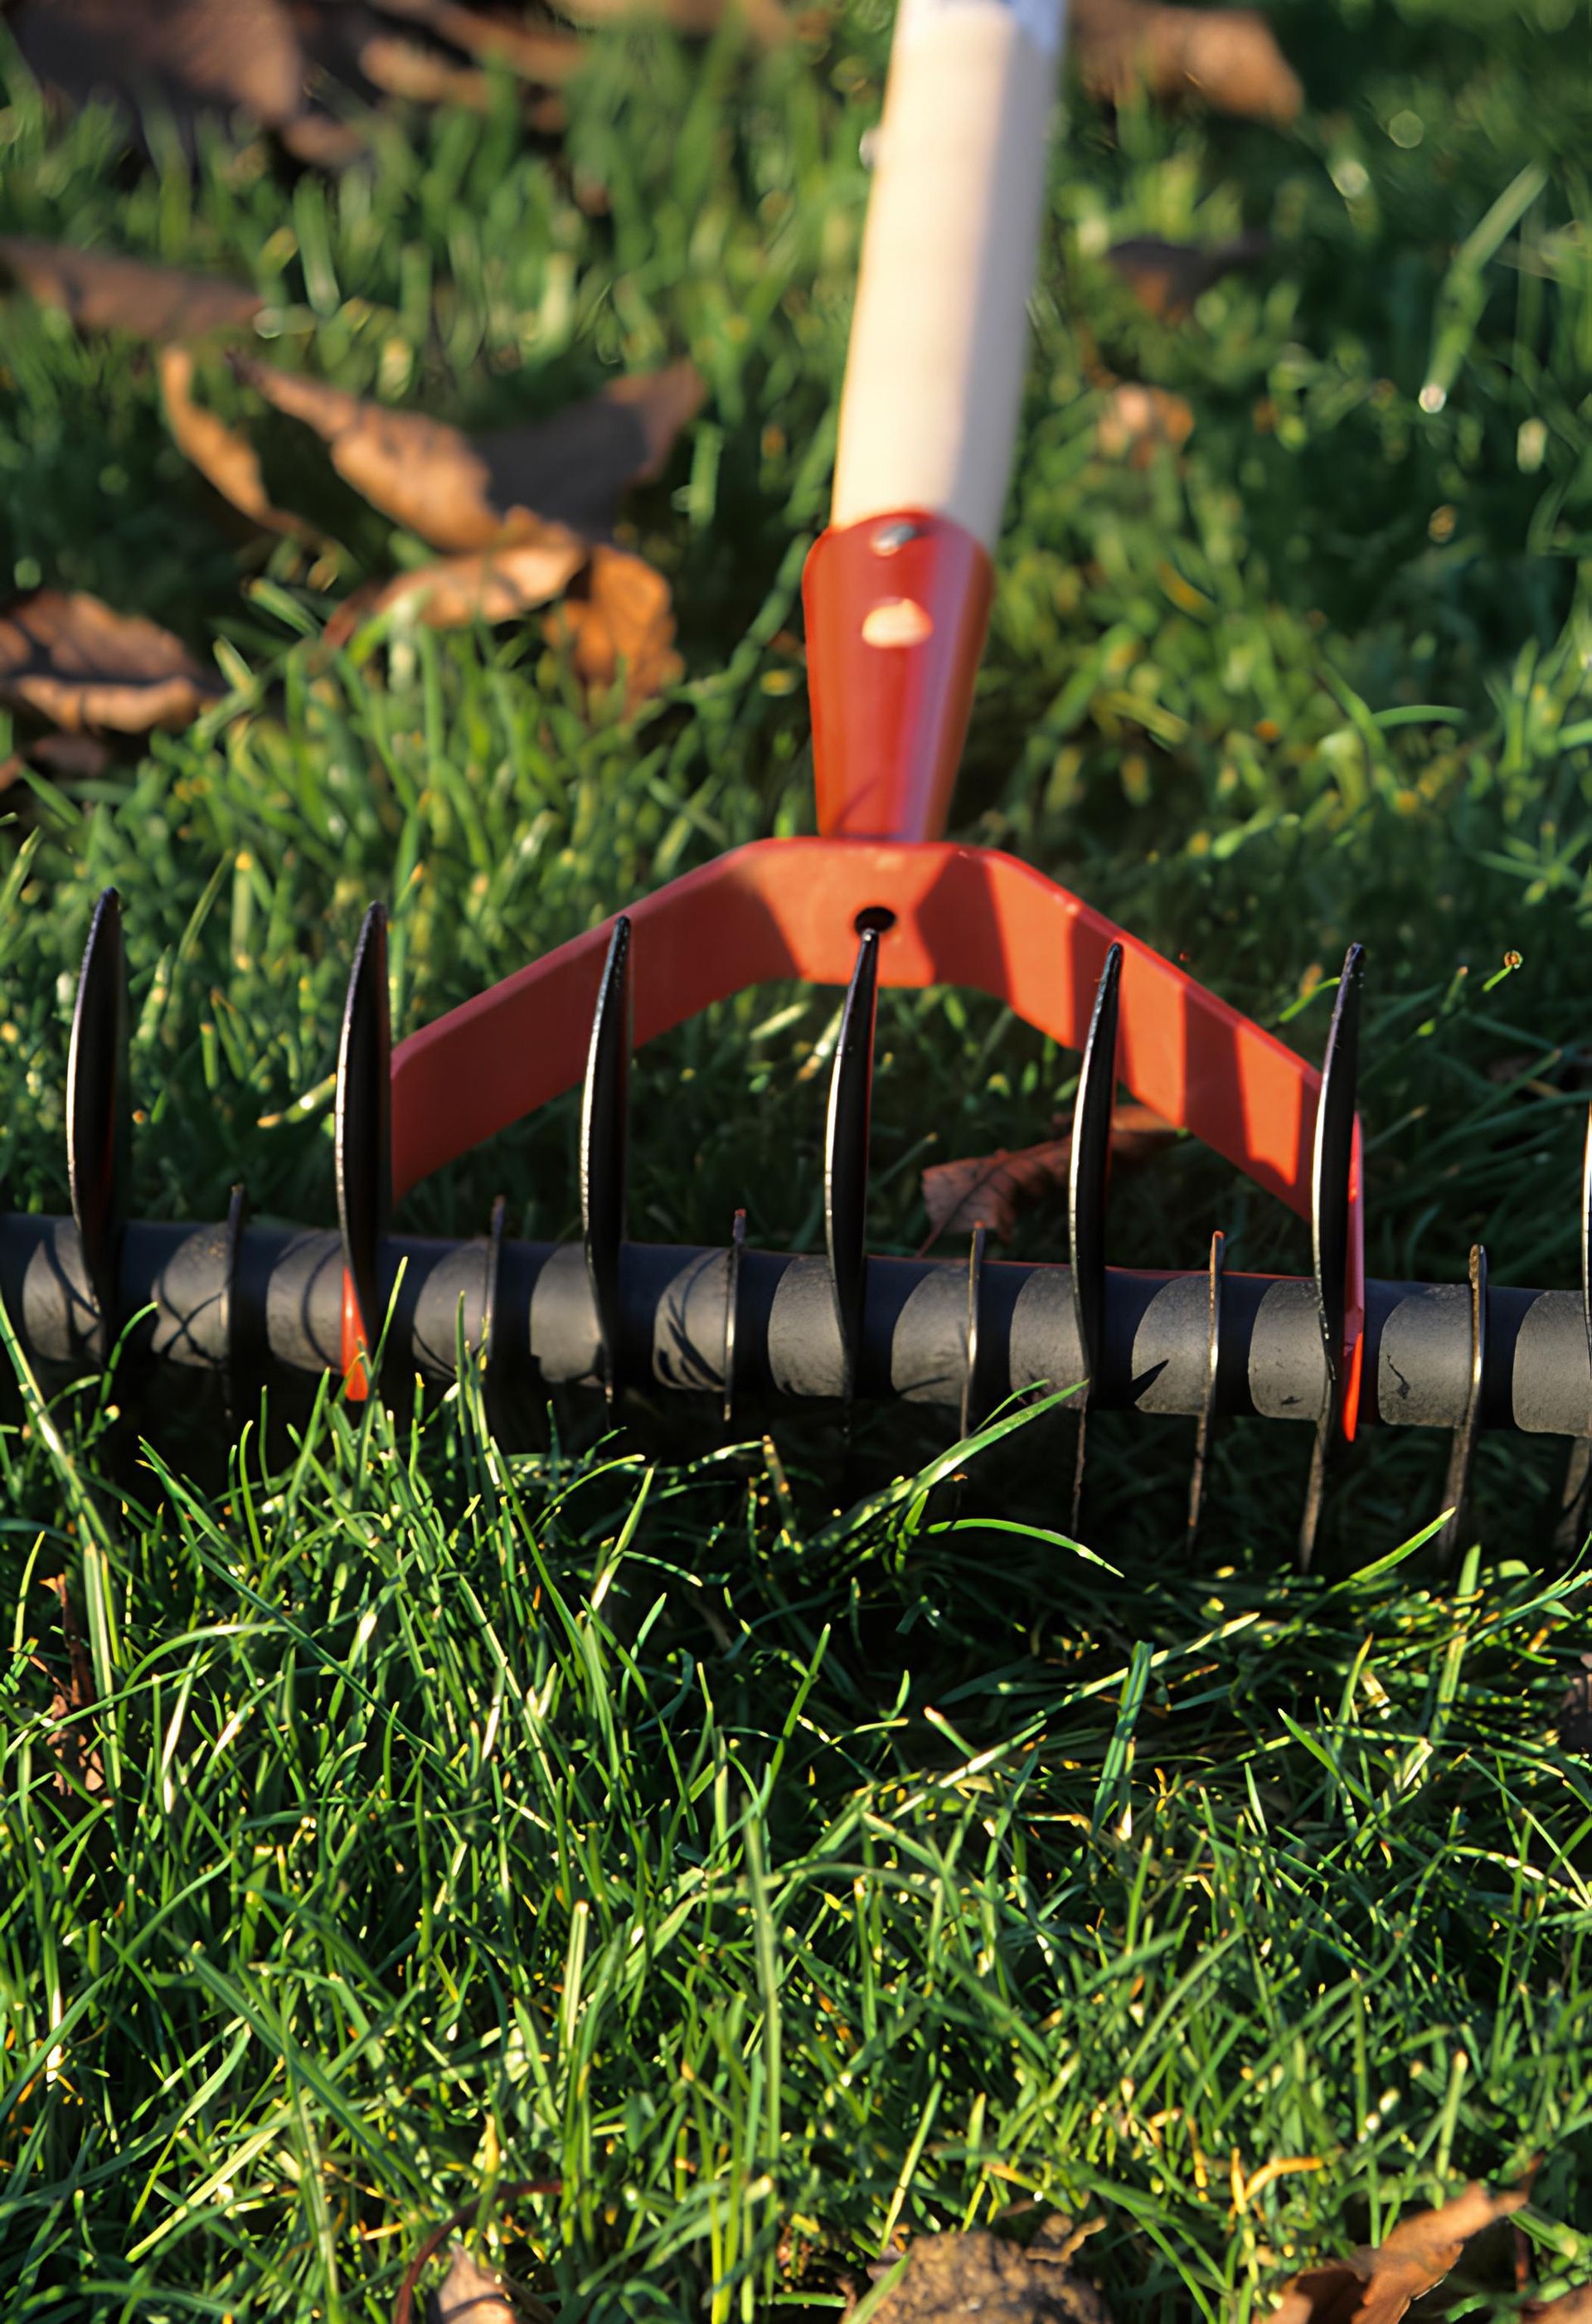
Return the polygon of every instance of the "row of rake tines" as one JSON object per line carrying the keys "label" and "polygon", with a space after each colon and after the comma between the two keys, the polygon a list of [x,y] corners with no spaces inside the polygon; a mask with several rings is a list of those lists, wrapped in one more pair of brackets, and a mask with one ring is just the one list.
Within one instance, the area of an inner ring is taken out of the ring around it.
{"label": "row of rake tines", "polygon": [[[335,1174],[345,1287],[345,1375],[352,1394],[361,1396],[381,1357],[379,1282],[391,1207],[391,1051],[385,908],[373,903],[362,924],[343,1011],[335,1084]],[[116,1344],[118,1271],[130,1148],[128,982],[118,895],[108,889],[97,902],[78,982],[69,1055],[66,1128],[71,1210],[105,1350]],[[1342,1435],[1346,1309],[1364,952],[1350,946],[1339,981],[1321,1070],[1311,1173],[1312,1279],[1326,1370],[1296,1549],[1302,1569],[1316,1549],[1330,1468]],[[626,1231],[632,1009],[632,927],[624,914],[615,918],[595,1000],[582,1097],[579,1188],[584,1255],[600,1354],[600,1382],[611,1404],[621,1387],[621,1286]],[[894,916],[883,911],[858,915],[858,950],[833,1052],[824,1139],[824,1202],[825,1243],[849,1410],[861,1344],[868,1261],[866,1233],[879,944]],[[1107,1294],[1106,1227],[1123,945],[1111,943],[1099,978],[1073,1105],[1068,1187],[1071,1300],[1085,1377],[1067,1401],[1075,1423],[1070,1520],[1077,1532],[1083,1497],[1090,1382],[1098,1369]],[[1479,1426],[1487,1314],[1486,1251],[1470,1250],[1471,1388],[1463,1422],[1453,1433],[1443,1503],[1450,1511],[1440,1538],[1450,1548],[1466,1507]],[[1186,1511],[1192,1537],[1206,1507],[1221,1345],[1224,1236],[1216,1231],[1210,1245],[1206,1397],[1198,1421]],[[988,1233],[980,1223],[971,1234],[961,1436],[971,1439],[991,1417],[981,1383],[980,1327]],[[728,1425],[736,1406],[736,1318],[747,1213],[734,1213],[726,1282],[722,1413]],[[1592,1445],[1577,1441],[1560,1506],[1560,1546],[1578,1544],[1592,1493]],[[490,1378],[492,1318],[507,1204],[498,1197],[489,1230],[483,1363]],[[1592,1346],[1592,1110],[1582,1199],[1583,1307]],[[234,1187],[226,1224],[229,1283],[248,1212],[242,1185]]]}

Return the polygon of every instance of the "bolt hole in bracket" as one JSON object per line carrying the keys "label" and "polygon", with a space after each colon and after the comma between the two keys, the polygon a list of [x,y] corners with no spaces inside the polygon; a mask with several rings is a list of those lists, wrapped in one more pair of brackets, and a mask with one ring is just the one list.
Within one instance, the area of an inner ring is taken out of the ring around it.
{"label": "bolt hole in bracket", "polygon": [[[790,980],[851,989],[860,936],[878,944],[878,984],[907,990],[944,983],[985,992],[1064,1047],[1083,1051],[1112,948],[1117,946],[1115,1073],[1134,1096],[1200,1139],[1307,1221],[1319,1202],[1313,1169],[1321,1074],[1307,1061],[1059,885],[1010,856],[939,842],[894,843],[820,838],[755,841],[640,900],[624,915],[635,949],[633,1039],[641,1045],[749,985]],[[615,927],[610,922],[575,938],[399,1045],[392,1065],[393,1195],[581,1081],[587,1063],[588,1033]],[[1344,1280],[1328,1312],[1342,1318],[1335,1425],[1346,1438],[1354,1434],[1365,1300],[1358,1120],[1335,1240]]]}

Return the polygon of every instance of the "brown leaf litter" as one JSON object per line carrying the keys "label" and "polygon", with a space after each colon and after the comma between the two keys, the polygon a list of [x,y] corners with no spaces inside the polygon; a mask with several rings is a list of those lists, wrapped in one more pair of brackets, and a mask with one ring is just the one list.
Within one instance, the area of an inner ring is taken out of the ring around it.
{"label": "brown leaf litter", "polygon": [[98,1702],[92,1665],[65,1575],[56,1575],[46,1583],[58,1603],[68,1671],[64,1678],[35,1650],[28,1659],[50,1682],[51,1689],[50,1744],[57,1762],[55,1790],[66,1798],[80,1793],[97,1794],[105,1788],[104,1765],[98,1744],[92,1737],[84,1716]]}
{"label": "brown leaf litter", "polygon": [[[931,1229],[930,1242],[947,1233],[970,1234],[980,1224],[1003,1240],[1010,1238],[1021,1214],[1048,1197],[1066,1192],[1071,1164],[1072,1139],[1070,1133],[1026,1148],[937,1164],[924,1169],[920,1184]],[[1155,1153],[1176,1134],[1172,1125],[1143,1105],[1128,1101],[1113,1109],[1110,1149],[1116,1158],[1131,1163]]]}
{"label": "brown leaf litter", "polygon": [[[427,2302],[427,2324],[547,2324],[552,2311],[522,2286],[506,2284],[483,2272],[459,2246],[454,2246],[447,2275]],[[412,2324],[415,2295],[422,2275],[436,2254],[459,2228],[479,2218],[478,2201],[459,2208],[428,2232],[404,2273],[393,2309],[392,2324]],[[497,2203],[503,2206],[532,2196],[560,2195],[564,2184],[560,2179],[499,2184],[494,2191]]]}
{"label": "brown leaf litter", "polygon": [[[905,2272],[875,2310],[876,2324],[961,2324],[962,2319],[978,2318],[978,2324],[1111,2324],[1110,2314],[1098,2290],[1072,2271],[1070,2262],[1076,2237],[1059,2246],[1042,2236],[1029,2248],[986,2230],[921,2236],[909,2245]],[[870,2271],[878,2280],[888,2273],[893,2263],[886,2260]]]}
{"label": "brown leaf litter", "polygon": [[1523,2207],[1529,2196],[1525,2188],[1498,2192],[1474,2182],[1439,2209],[1420,2211],[1401,2221],[1379,2247],[1360,2249],[1348,2257],[1302,2272],[1286,2284],[1270,2324],[1398,2324],[1413,2302],[1433,2290],[1455,2266],[1468,2242]]}
{"label": "brown leaf litter", "polygon": [[598,546],[584,573],[546,624],[552,643],[567,648],[575,672],[591,692],[603,696],[624,675],[626,706],[633,711],[639,704],[677,680],[683,667],[673,649],[675,628],[667,581],[641,558],[606,546]]}
{"label": "brown leaf litter", "polygon": [[87,594],[40,589],[0,609],[0,702],[33,712],[66,732],[100,729],[132,734],[186,726],[224,691],[216,678],[202,669],[179,639],[143,616],[118,613]]}
{"label": "brown leaf litter", "polygon": [[705,392],[700,375],[686,361],[614,383],[602,392],[547,417],[474,437],[423,413],[378,405],[315,379],[240,355],[235,365],[239,376],[278,410],[312,429],[326,443],[337,473],[376,508],[438,550],[456,555],[545,535],[548,526],[565,526],[594,537],[610,530],[621,491],[660,472],[680,429],[695,414]]}
{"label": "brown leaf litter", "polygon": [[1304,92],[1264,17],[1248,9],[1177,7],[1157,5],[1157,0],[1074,0],[1070,14],[1072,52],[1088,92],[1100,102],[1125,104],[1141,88],[1163,105],[1194,101],[1223,112],[1286,126],[1299,117]]}
{"label": "brown leaf litter", "polygon": [[307,519],[272,503],[258,456],[248,439],[194,398],[195,361],[187,346],[169,346],[160,350],[158,370],[167,422],[177,447],[225,502],[263,529],[316,543],[325,539]]}
{"label": "brown leaf litter", "polygon": [[1146,310],[1162,319],[1174,322],[1186,315],[1203,293],[1229,273],[1257,264],[1270,253],[1270,236],[1256,229],[1209,247],[1176,243],[1148,235],[1126,238],[1106,250],[1105,261],[1122,279]]}
{"label": "brown leaf litter", "polygon": [[1097,425],[1096,440],[1099,450],[1109,458],[1127,458],[1134,467],[1146,468],[1163,447],[1177,452],[1188,439],[1196,422],[1192,409],[1185,399],[1171,391],[1136,382],[1122,382],[1109,391]]}
{"label": "brown leaf litter", "polygon": [[546,538],[430,562],[382,582],[373,582],[354,592],[328,620],[324,635],[328,645],[339,648],[365,621],[399,607],[409,618],[439,628],[463,627],[478,621],[490,624],[507,622],[553,601],[588,561],[588,547],[575,536],[548,527]]}
{"label": "brown leaf litter", "polygon": [[257,291],[226,278],[166,267],[137,258],[64,244],[26,235],[0,235],[0,285],[23,290],[38,303],[64,310],[81,332],[125,331],[146,340],[194,339],[250,326],[264,306]]}

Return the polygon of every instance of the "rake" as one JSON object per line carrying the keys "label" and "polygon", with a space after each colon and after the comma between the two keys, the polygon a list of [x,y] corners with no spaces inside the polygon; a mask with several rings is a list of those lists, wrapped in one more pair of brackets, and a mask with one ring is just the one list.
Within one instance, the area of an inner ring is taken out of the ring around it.
{"label": "rake", "polygon": [[[1305,1423],[1315,1434],[1297,1549],[1310,1562],[1337,1453],[1369,1424],[1449,1431],[1448,1539],[1461,1526],[1479,1432],[1512,1428],[1574,1441],[1560,1508],[1565,1540],[1585,1535],[1592,1410],[1592,1143],[1582,1181],[1579,1291],[1498,1288],[1478,1246],[1461,1284],[1367,1281],[1357,1086],[1363,954],[1346,956],[1320,1070],[1054,881],[1014,857],[943,840],[989,615],[992,562],[1015,435],[1061,25],[1060,0],[901,0],[876,161],[842,401],[832,519],[804,575],[818,835],[753,842],[678,879],[392,1047],[383,908],[369,908],[354,958],[336,1062],[335,1231],[253,1223],[240,1188],[220,1225],[132,1222],[124,1213],[131,1108],[124,936],[114,891],[97,904],[76,994],[65,1106],[70,1217],[0,1217],[0,1294],[25,1357],[49,1378],[109,1362],[222,1378],[233,1406],[262,1378],[332,1374],[355,1401],[400,1379],[454,1380],[462,1351],[493,1387],[668,1390],[736,1406],[890,1398],[948,1409],[966,1436],[1009,1401],[1068,1388],[1077,1423],[1070,1495],[1077,1525],[1090,1414],[1118,1407],[1194,1421],[1188,1525],[1200,1523],[1216,1424],[1245,1414]],[[980,1228],[965,1261],[868,1254],[867,1221],[875,1010],[879,986],[974,988],[1082,1058],[1072,1120],[1066,1264],[991,1259]],[[631,1049],[751,984],[785,979],[845,989],[827,1100],[824,1252],[786,1255],[750,1248],[741,1211],[720,1248],[645,1245],[627,1235],[627,1091]],[[1201,1266],[1161,1272],[1110,1265],[1107,1185],[1118,1084],[1311,1222],[1313,1272],[1302,1278],[1229,1270],[1219,1231]],[[500,1199],[485,1236],[456,1241],[395,1231],[394,1207],[426,1176],[575,1084],[582,1084],[580,1243],[514,1240]]]}

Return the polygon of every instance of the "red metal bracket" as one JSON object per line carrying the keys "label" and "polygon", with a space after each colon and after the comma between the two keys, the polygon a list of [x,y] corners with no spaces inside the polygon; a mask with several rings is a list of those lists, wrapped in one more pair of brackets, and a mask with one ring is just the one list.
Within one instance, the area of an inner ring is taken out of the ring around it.
{"label": "red metal bracket", "polygon": [[[760,841],[724,855],[627,908],[635,954],[634,1037],[643,1043],[748,986],[787,979],[844,987],[853,966],[860,915],[893,915],[880,946],[880,982],[911,989],[946,982],[986,992],[1066,1047],[1081,1049],[1107,947],[1121,943],[1119,1076],[1138,1100],[1199,1139],[1302,1216],[1310,1216],[1311,1151],[1321,1075],[1304,1059],[1076,897],[1010,855],[947,844],[821,838]],[[612,920],[570,941],[404,1040],[393,1053],[391,1094],[393,1196],[581,1081],[592,1013],[612,931]],[[1344,1434],[1355,1434],[1364,1313],[1362,1169],[1357,1122],[1350,1187],[1349,1260],[1342,1371]]]}

